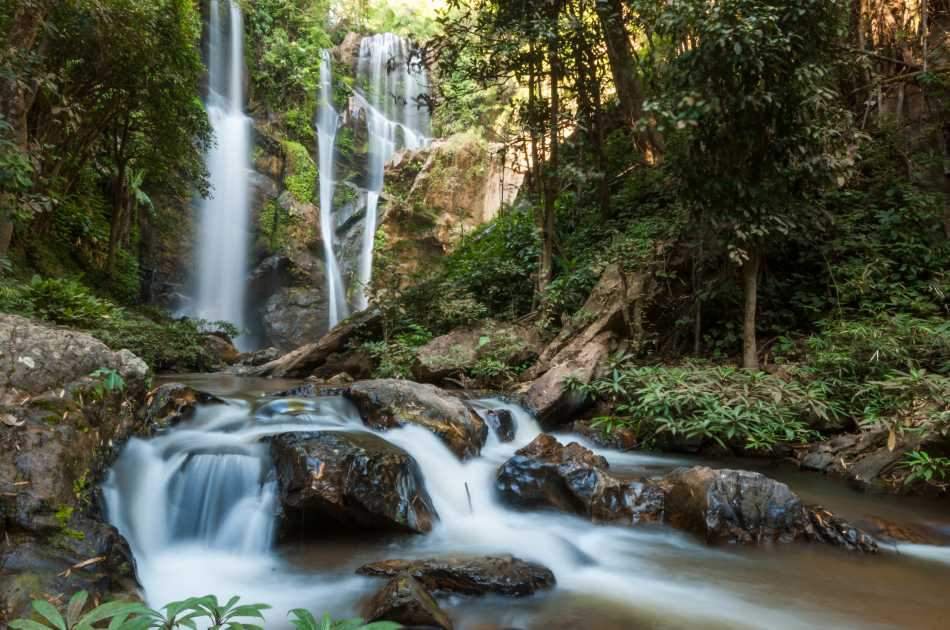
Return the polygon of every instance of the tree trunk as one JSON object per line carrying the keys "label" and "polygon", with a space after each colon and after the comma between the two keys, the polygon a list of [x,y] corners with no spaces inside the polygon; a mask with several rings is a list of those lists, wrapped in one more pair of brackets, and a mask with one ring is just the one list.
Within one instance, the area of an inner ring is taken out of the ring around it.
{"label": "tree trunk", "polygon": [[757,297],[758,279],[760,264],[760,255],[756,252],[752,252],[742,267],[742,274],[744,298],[743,337],[743,368],[748,369],[759,369],[756,330]]}
{"label": "tree trunk", "polygon": [[560,71],[559,43],[556,38],[550,43],[549,50],[551,107],[549,116],[550,132],[550,155],[545,169],[543,214],[541,227],[542,247],[538,288],[541,293],[553,278],[554,268],[554,254],[556,199],[559,187],[558,173],[559,161],[559,134],[560,100],[559,87]]}
{"label": "tree trunk", "polygon": [[[0,75],[0,116],[10,127],[11,139],[19,150],[26,153],[29,147],[27,116],[32,105],[36,89],[34,83],[14,74],[12,75]],[[5,48],[14,55],[25,54],[33,49],[40,34],[51,5],[49,1],[23,3],[16,9],[6,39]],[[13,234],[12,213],[16,202],[15,195],[8,193],[0,193],[0,257],[7,255]]]}
{"label": "tree trunk", "polygon": [[596,9],[603,33],[608,55],[609,64],[624,118],[634,131],[643,150],[657,154],[663,152],[662,140],[655,129],[649,128],[642,132],[638,130],[643,114],[644,91],[640,82],[636,59],[629,38],[629,34],[624,22],[623,9],[620,0],[595,0]]}

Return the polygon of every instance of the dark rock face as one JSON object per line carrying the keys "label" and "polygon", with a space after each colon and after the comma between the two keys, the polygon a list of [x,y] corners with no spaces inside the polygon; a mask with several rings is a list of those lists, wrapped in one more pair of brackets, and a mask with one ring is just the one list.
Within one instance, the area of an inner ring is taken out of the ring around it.
{"label": "dark rock face", "polygon": [[283,511],[281,528],[284,536],[306,536],[308,532],[344,527],[356,527],[365,529],[417,533],[427,533],[438,517],[425,488],[425,484],[415,460],[403,450],[372,434],[359,432],[317,432],[279,435],[273,441],[270,449],[276,465],[280,496]]}
{"label": "dark rock face", "polygon": [[513,441],[517,430],[517,426],[512,413],[504,409],[490,410],[480,415],[501,442],[509,442]]}
{"label": "dark rock face", "polygon": [[451,620],[421,583],[408,574],[400,574],[388,582],[370,601],[365,608],[364,616],[368,622],[383,621],[391,621],[410,627],[438,628],[444,630],[452,630],[453,626]]}
{"label": "dark rock face", "polygon": [[480,595],[493,594],[518,597],[531,595],[538,591],[552,588],[557,584],[554,574],[544,566],[509,556],[489,557],[455,557],[418,560],[388,560],[365,565],[358,570],[358,574],[379,577],[392,577],[402,574],[409,574],[434,593],[451,593],[467,595]]}
{"label": "dark rock face", "polygon": [[270,343],[282,350],[289,351],[299,347],[309,341],[320,339],[328,330],[327,302],[324,295],[323,284],[307,287],[287,287],[278,289],[266,302],[263,309],[262,320],[265,334]]}
{"label": "dark rock face", "polygon": [[196,407],[200,404],[227,404],[224,400],[210,394],[196,390],[186,385],[178,383],[167,383],[150,392],[146,400],[144,411],[145,420],[151,429],[160,429],[174,426],[193,417]]}
{"label": "dark rock face", "polygon": [[705,467],[681,468],[659,479],[626,481],[610,476],[606,460],[576,443],[564,447],[549,435],[541,435],[502,466],[498,471],[496,487],[500,497],[508,504],[526,508],[551,508],[589,517],[594,522],[635,524],[659,522],[696,534],[711,544],[731,543],[754,544],[809,541],[826,543],[852,550],[873,552],[878,548],[871,537],[823,509],[806,507],[788,486],[757,473],[732,470],[715,470]]}
{"label": "dark rock face", "polygon": [[661,490],[648,484],[626,483],[609,476],[607,460],[574,442],[564,447],[553,437],[545,434],[538,437],[531,444],[520,450],[498,470],[496,486],[498,493],[506,503],[524,508],[551,508],[586,516],[597,522],[627,522],[631,524],[657,521],[663,517],[663,495]]}
{"label": "dark rock face", "polygon": [[357,314],[339,324],[316,342],[304,345],[289,353],[248,372],[252,376],[267,376],[281,378],[303,378],[313,375],[327,364],[329,360],[347,352],[349,343],[358,333],[364,333],[369,337],[380,332],[382,319],[380,311],[372,308]]}
{"label": "dark rock face", "polygon": [[487,438],[488,428],[483,420],[460,399],[434,386],[392,379],[357,382],[344,390],[344,395],[356,405],[366,425],[381,430],[413,425],[426,429],[436,435],[462,460],[478,455]]}

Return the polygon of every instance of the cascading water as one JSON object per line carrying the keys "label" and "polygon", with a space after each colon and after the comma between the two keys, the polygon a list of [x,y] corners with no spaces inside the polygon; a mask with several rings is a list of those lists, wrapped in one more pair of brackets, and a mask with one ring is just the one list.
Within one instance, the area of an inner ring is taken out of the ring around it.
{"label": "cascading water", "polygon": [[197,258],[193,281],[194,298],[189,315],[211,321],[228,321],[243,330],[245,322],[245,300],[247,277],[248,233],[250,206],[249,186],[251,121],[244,113],[243,64],[243,25],[240,7],[235,0],[210,0],[210,12],[208,46],[208,92],[206,106],[216,142],[205,157],[210,178],[211,196],[199,202],[199,226],[195,245]]}
{"label": "cascading water", "polygon": [[342,278],[335,251],[336,239],[332,205],[335,186],[335,142],[340,118],[332,104],[332,70],[330,52],[324,49],[321,57],[320,74],[320,88],[317,121],[319,161],[320,227],[325,256],[329,319],[329,324],[331,328],[347,317],[349,312]]}
{"label": "cascading water", "polygon": [[[378,539],[364,532],[358,539],[333,537],[282,550],[274,545],[274,518],[279,505],[266,436],[299,431],[367,431],[353,405],[339,396],[319,399],[271,399],[262,404],[231,400],[228,405],[200,406],[194,418],[150,440],[134,439],[126,446],[104,486],[107,514],[131,544],[147,599],[153,606],[211,592],[221,597],[240,595],[245,602],[267,602],[274,607],[265,627],[287,628],[285,611],[301,606],[339,616],[358,614],[359,602],[382,584],[353,574],[363,562],[392,558],[510,553],[552,568],[559,583],[554,593],[518,600],[456,598],[442,602],[462,628],[476,622],[492,627],[623,628],[794,628],[883,626],[879,617],[938,619],[940,575],[950,576],[950,568],[905,557],[866,559],[826,549],[747,550],[710,548],[688,536],[665,528],[602,526],[562,513],[514,511],[498,502],[494,489],[497,467],[541,432],[535,420],[521,408],[493,398],[471,403],[479,409],[508,409],[517,421],[515,440],[504,444],[491,434],[479,458],[461,463],[434,434],[414,425],[377,434],[408,452],[417,461],[440,519],[430,535]],[[661,474],[684,460],[600,450],[617,475]],[[881,603],[869,612],[868,594],[873,591]],[[869,573],[869,560],[887,567],[885,571]],[[909,586],[891,595],[905,580]]]}
{"label": "cascading water", "polygon": [[367,307],[366,288],[371,281],[374,239],[377,226],[379,199],[383,190],[385,165],[400,148],[416,149],[428,144],[430,131],[430,114],[427,101],[428,87],[426,70],[414,57],[411,46],[406,40],[391,33],[385,33],[364,38],[361,43],[357,77],[359,88],[354,99],[355,110],[364,114],[368,126],[369,148],[366,177],[367,203],[358,269],[358,286],[356,290],[356,305],[360,310]]}

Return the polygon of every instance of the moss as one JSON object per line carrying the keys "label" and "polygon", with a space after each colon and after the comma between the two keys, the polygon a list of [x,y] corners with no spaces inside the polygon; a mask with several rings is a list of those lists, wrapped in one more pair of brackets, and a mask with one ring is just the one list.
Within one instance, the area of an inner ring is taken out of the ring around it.
{"label": "moss", "polygon": [[284,182],[286,187],[297,201],[304,203],[313,203],[315,196],[315,189],[318,174],[316,164],[308,151],[302,144],[288,140],[283,142],[283,146],[287,161],[287,174]]}
{"label": "moss", "polygon": [[61,506],[54,515],[54,517],[62,529],[66,529],[75,509],[69,506]]}

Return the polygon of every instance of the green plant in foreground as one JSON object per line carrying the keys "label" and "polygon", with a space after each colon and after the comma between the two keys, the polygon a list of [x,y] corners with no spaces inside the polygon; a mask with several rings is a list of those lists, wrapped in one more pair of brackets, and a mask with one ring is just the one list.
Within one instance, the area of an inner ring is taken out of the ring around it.
{"label": "green plant in foreground", "polygon": [[944,481],[950,479],[950,457],[935,457],[922,450],[915,450],[906,454],[901,464],[911,471],[905,480],[906,485],[917,481],[934,482],[939,480]]}
{"label": "green plant in foreground", "polygon": [[[168,604],[160,611],[149,608],[139,603],[118,601],[102,604],[83,614],[88,598],[88,592],[82,591],[75,594],[68,603],[64,614],[46,600],[33,600],[34,619],[17,619],[10,623],[10,628],[16,630],[173,630],[185,628],[195,630],[199,625],[214,630],[262,630],[262,627],[248,622],[264,619],[263,612],[271,607],[265,604],[240,604],[237,595],[223,604],[213,595],[192,598]],[[362,619],[334,620],[327,614],[318,621],[314,615],[305,609],[295,609],[289,613],[292,625],[298,630],[397,630],[403,626],[392,622],[376,622],[365,625]]]}

